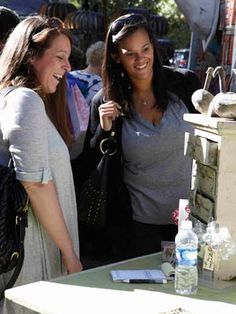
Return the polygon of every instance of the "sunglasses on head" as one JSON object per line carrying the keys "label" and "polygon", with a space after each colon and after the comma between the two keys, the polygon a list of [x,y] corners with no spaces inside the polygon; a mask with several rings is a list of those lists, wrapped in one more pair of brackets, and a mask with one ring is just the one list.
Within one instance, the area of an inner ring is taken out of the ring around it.
{"label": "sunglasses on head", "polygon": [[48,28],[53,29],[60,29],[60,30],[64,28],[64,24],[59,18],[53,17],[52,18],[48,18],[45,22],[45,23],[39,25],[41,26],[36,27],[32,33],[31,38],[31,39],[38,36]]}
{"label": "sunglasses on head", "polygon": [[61,29],[64,28],[64,24],[63,21],[58,18],[54,17],[50,18],[49,17],[47,23],[50,28],[57,28]]}
{"label": "sunglasses on head", "polygon": [[110,30],[113,35],[117,34],[124,26],[131,25],[147,24],[147,21],[145,17],[141,14],[136,14],[132,13],[134,14],[128,14],[118,18],[114,21],[113,21],[111,25]]}

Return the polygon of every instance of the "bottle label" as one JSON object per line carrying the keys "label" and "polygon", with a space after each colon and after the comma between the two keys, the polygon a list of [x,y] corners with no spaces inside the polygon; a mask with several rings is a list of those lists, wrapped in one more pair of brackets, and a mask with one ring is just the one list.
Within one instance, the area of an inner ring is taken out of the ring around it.
{"label": "bottle label", "polygon": [[195,266],[197,265],[197,248],[176,248],[176,255],[177,263],[178,265]]}

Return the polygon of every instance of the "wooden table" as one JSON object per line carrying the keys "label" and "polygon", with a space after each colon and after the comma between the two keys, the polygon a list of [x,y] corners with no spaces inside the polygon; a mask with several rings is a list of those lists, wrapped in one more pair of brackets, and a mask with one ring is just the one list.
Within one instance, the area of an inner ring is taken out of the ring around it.
{"label": "wooden table", "polygon": [[42,281],[6,290],[5,294],[7,299],[39,313],[56,314],[70,314],[74,313],[89,314],[135,314],[156,314],[163,313],[180,308],[194,314],[211,313],[223,313],[231,314],[236,313],[236,282],[222,282],[216,287],[207,287],[200,284],[197,294],[190,297],[185,297],[177,295],[174,290],[174,282],[169,282],[166,284],[138,284],[116,283],[112,282],[110,275],[111,269],[150,269],[159,268],[160,264],[160,253],[157,253],[121,262],[84,271],[83,272],[58,278],[51,281]]}

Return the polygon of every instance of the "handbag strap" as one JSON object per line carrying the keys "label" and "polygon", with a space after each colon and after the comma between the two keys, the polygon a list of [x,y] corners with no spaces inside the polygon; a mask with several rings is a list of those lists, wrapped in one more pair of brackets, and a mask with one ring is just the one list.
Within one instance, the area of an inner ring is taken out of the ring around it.
{"label": "handbag strap", "polygon": [[9,87],[5,87],[2,91],[1,89],[0,97],[4,98],[5,97],[11,92],[17,88],[13,86],[7,86]]}

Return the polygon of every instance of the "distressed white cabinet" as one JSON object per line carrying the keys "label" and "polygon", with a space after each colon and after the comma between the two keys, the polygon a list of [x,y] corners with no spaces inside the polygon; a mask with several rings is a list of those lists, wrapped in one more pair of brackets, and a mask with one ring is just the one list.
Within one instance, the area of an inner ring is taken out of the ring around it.
{"label": "distressed white cabinet", "polygon": [[[193,158],[192,185],[190,199],[190,205],[193,215],[207,224],[209,217],[213,216],[221,226],[227,226],[234,241],[236,241],[236,121],[228,119],[204,116],[203,114],[184,114],[184,120],[192,124],[194,128],[194,135],[186,134],[185,143],[185,153]],[[227,261],[221,261],[216,276],[217,279],[228,280],[236,276],[236,256]]]}

